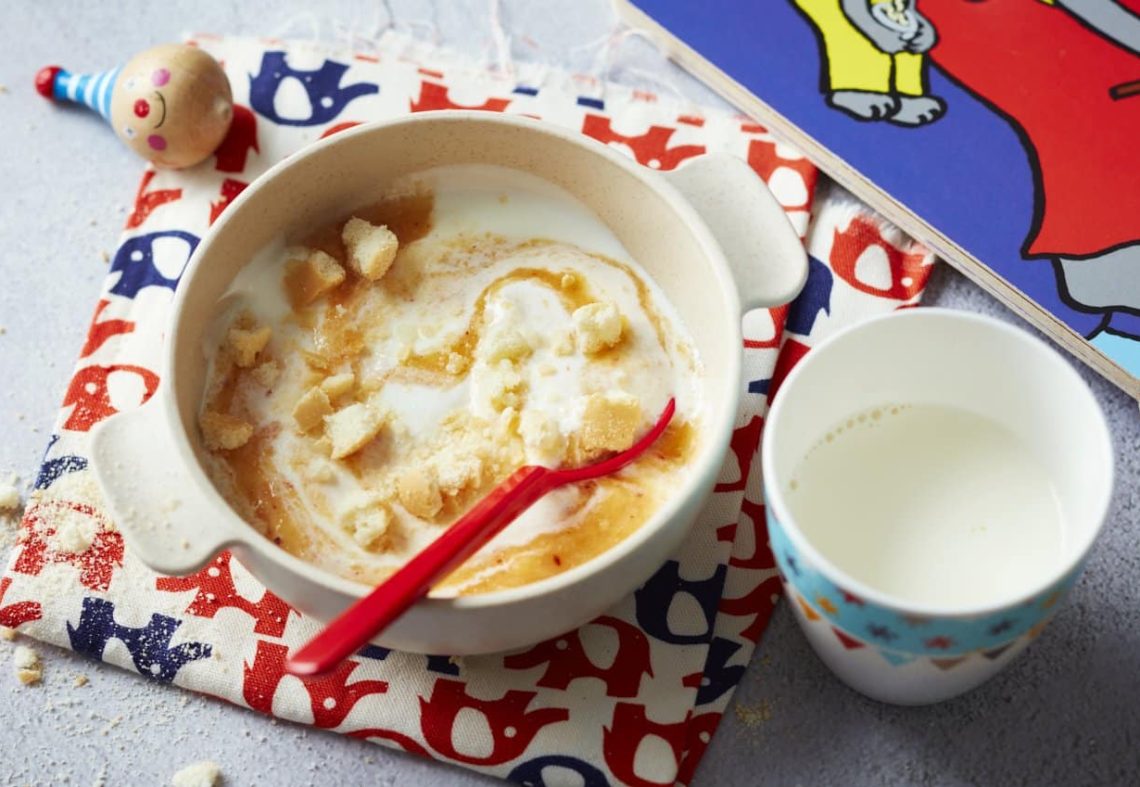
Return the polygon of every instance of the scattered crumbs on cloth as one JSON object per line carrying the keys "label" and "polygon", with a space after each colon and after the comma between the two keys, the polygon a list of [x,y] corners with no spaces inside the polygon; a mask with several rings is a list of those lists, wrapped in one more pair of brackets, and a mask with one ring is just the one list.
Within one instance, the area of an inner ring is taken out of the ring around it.
{"label": "scattered crumbs on cloth", "polygon": [[211,761],[201,761],[190,765],[183,768],[173,775],[171,782],[172,787],[216,787],[221,784],[221,767]]}
{"label": "scattered crumbs on cloth", "polygon": [[40,684],[43,673],[43,666],[37,651],[30,647],[22,645],[15,648],[13,659],[14,670],[18,680],[24,685],[28,686]]}
{"label": "scattered crumbs on cloth", "polygon": [[755,705],[748,705],[738,701],[734,706],[734,712],[737,718],[746,726],[750,728],[754,728],[770,720],[772,715],[771,707],[768,700],[763,700]]}
{"label": "scattered crumbs on cloth", "polygon": [[18,487],[19,478],[14,474],[9,473],[6,479],[0,480],[0,511],[7,512],[14,511],[20,507],[21,499],[20,493]]}

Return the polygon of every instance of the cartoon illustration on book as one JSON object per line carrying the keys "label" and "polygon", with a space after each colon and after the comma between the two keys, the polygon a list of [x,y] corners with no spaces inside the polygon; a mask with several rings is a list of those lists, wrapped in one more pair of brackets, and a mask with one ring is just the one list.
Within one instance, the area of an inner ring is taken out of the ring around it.
{"label": "cartoon illustration on book", "polygon": [[945,106],[941,99],[928,94],[926,54],[936,41],[935,27],[914,8],[914,0],[794,0],[795,4],[812,22],[820,40],[823,62],[821,78],[828,104],[860,120],[871,121],[883,120],[900,125],[915,126],[932,122],[943,114]]}
{"label": "cartoon illustration on book", "polygon": [[[1060,298],[1075,309],[1104,315],[1100,325],[1087,338],[1133,374],[1140,374],[1140,190],[1137,179],[1140,163],[1140,0],[982,0],[922,0],[921,6],[938,33],[939,42],[930,54],[936,66],[1015,126],[1035,173],[1034,219],[1021,250],[1023,258],[1053,261]],[[1057,87],[1080,98],[1080,116],[1057,106]],[[1019,45],[1011,48],[1000,37],[1016,29]]]}
{"label": "cartoon illustration on book", "polygon": [[[829,105],[861,121],[885,121],[905,127],[934,122],[948,110],[942,99],[929,94],[927,72],[929,62],[1011,125],[1019,137],[1034,174],[1033,218],[1020,251],[1023,259],[1051,261],[1061,301],[1077,311],[1098,314],[1103,319],[1086,337],[1133,375],[1140,375],[1140,192],[1136,179],[1140,164],[1140,0],[792,0],[811,22],[820,42],[824,96]],[[1080,111],[1067,111],[1058,102],[1058,89],[1075,98]],[[1016,31],[1017,47],[1009,45],[1010,31]]]}

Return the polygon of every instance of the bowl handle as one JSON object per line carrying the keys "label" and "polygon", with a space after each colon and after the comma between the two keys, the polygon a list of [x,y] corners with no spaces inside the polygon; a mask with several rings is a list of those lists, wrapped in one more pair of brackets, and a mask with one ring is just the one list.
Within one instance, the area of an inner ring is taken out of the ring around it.
{"label": "bowl handle", "polygon": [[661,173],[696,209],[720,245],[734,276],[744,310],[782,305],[796,297],[806,281],[808,269],[806,251],[785,213],[763,181],[746,162],[731,154],[713,153],[690,159],[674,170]]}
{"label": "bowl handle", "polygon": [[192,456],[181,457],[165,419],[161,392],[138,410],[120,413],[98,424],[92,432],[92,465],[103,494],[109,515],[121,532],[131,553],[156,572],[171,575],[185,575],[197,571],[221,550],[241,540],[219,520],[217,509],[209,505],[199,482],[186,470],[186,463],[195,461]]}

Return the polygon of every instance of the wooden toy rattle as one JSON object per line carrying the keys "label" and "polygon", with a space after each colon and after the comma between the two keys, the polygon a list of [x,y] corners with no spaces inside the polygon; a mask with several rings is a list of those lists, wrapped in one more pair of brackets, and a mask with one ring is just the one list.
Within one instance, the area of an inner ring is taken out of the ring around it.
{"label": "wooden toy rattle", "polygon": [[57,66],[47,66],[37,73],[35,81],[37,91],[46,98],[58,102],[81,103],[99,112],[112,126],[119,138],[137,153],[157,166],[178,169],[195,165],[211,155],[226,135],[233,117],[232,95],[228,80],[218,62],[197,47],[170,44],[154,47],[137,55],[124,66],[97,74],[73,74]]}

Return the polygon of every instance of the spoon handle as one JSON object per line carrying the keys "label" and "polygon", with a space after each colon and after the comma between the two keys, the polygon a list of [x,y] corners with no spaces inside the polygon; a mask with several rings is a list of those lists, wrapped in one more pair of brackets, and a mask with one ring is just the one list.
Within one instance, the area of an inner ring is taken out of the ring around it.
{"label": "spoon handle", "polygon": [[551,472],[542,466],[523,466],[495,488],[473,508],[453,524],[440,536],[366,596],[355,603],[288,659],[285,670],[297,676],[308,676],[324,673],[368,643],[430,591],[431,587],[468,559],[549,490]]}

